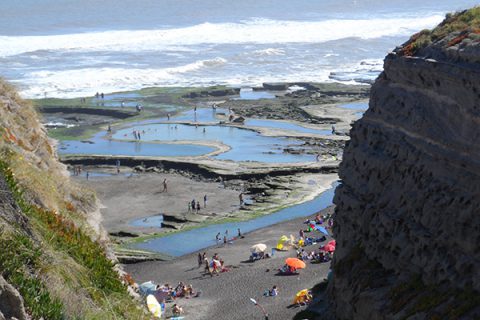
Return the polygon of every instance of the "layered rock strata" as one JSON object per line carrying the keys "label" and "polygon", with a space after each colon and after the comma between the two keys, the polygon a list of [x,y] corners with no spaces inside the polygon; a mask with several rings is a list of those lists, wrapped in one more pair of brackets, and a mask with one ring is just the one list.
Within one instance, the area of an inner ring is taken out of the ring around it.
{"label": "layered rock strata", "polygon": [[[369,109],[351,130],[351,139],[347,144],[339,173],[342,183],[337,189],[335,199],[336,208],[334,229],[337,245],[333,266],[334,276],[328,287],[336,319],[473,319],[480,313],[480,69],[475,59],[460,59],[461,55],[445,55],[433,46],[422,52],[436,53],[435,60],[428,56],[401,56],[399,50],[386,56],[384,70],[372,88]],[[478,51],[480,44],[469,41],[469,53]]]}

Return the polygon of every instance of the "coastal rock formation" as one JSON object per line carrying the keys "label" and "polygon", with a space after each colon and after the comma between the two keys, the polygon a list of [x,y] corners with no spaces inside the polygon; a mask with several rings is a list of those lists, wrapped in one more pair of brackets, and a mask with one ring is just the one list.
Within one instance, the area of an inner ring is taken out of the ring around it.
{"label": "coastal rock formation", "polygon": [[337,249],[332,267],[334,275],[328,289],[336,319],[474,319],[480,314],[480,179],[480,69],[478,63],[480,56],[480,43],[470,17],[480,17],[480,9],[476,9],[449,16],[436,30],[421,33],[430,35],[419,43],[419,34],[386,57],[383,71],[372,88],[369,110],[353,125],[339,173],[342,183],[337,189],[334,201],[336,205],[334,233],[337,241]]}

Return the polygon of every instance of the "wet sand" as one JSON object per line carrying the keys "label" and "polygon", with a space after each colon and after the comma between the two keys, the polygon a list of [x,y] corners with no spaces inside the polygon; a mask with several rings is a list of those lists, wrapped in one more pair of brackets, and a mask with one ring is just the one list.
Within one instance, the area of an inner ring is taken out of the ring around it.
{"label": "wet sand", "polygon": [[[300,229],[306,227],[303,223],[305,217],[281,223],[246,234],[244,239],[236,240],[225,246],[209,248],[206,252],[209,259],[214,253],[218,253],[230,270],[217,276],[204,275],[203,267],[198,268],[197,259],[197,253],[183,256],[171,261],[146,262],[124,266],[125,270],[132,275],[135,281],[139,283],[151,280],[161,284],[168,283],[174,286],[180,281],[193,285],[194,289],[201,291],[200,297],[187,299],[183,298],[177,299],[177,303],[184,308],[186,319],[227,319],[231,320],[256,319],[264,319],[260,309],[251,303],[249,298],[253,298],[263,305],[271,319],[290,319],[306,307],[289,307],[292,303],[295,293],[302,289],[310,288],[322,281],[328,274],[330,263],[314,264],[307,262],[307,268],[292,276],[278,276],[276,270],[283,265],[286,258],[295,256],[295,249],[283,252],[276,252],[272,258],[257,261],[253,263],[247,262],[250,253],[249,249],[253,244],[262,243],[268,245],[268,250],[276,245],[278,238],[284,234],[297,236]],[[279,295],[275,297],[269,297],[263,296],[264,291],[270,289],[276,284],[279,288]],[[320,244],[304,247],[308,251],[317,250]],[[333,206],[322,211],[322,214],[333,213]],[[171,304],[167,304],[167,315],[171,314]],[[314,236],[319,236],[320,232],[314,232]],[[223,234],[224,230],[217,230]],[[212,239],[216,238],[213,233]]]}

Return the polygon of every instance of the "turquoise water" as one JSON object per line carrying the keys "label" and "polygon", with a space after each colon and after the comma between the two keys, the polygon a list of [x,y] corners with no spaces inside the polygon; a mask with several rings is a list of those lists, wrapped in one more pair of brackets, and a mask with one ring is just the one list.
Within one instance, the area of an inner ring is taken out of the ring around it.
{"label": "turquoise water", "polygon": [[248,126],[266,127],[271,128],[282,129],[287,130],[304,133],[309,133],[321,135],[331,135],[331,130],[322,130],[309,128],[301,126],[296,124],[283,121],[272,120],[264,119],[247,119],[244,124]]}
{"label": "turquoise water", "polygon": [[201,145],[191,144],[171,144],[153,143],[105,140],[106,139],[101,138],[106,132],[101,132],[91,139],[92,143],[84,143],[80,141],[64,141],[60,142],[59,153],[64,154],[87,154],[110,155],[114,156],[118,155],[129,156],[173,156],[177,157],[188,156],[198,156],[213,152],[216,148]]}
{"label": "turquoise water", "polygon": [[289,162],[302,162],[315,161],[315,156],[306,154],[292,154],[284,153],[283,148],[299,145],[303,142],[297,140],[278,137],[269,137],[263,136],[256,132],[251,130],[241,129],[235,127],[215,125],[216,126],[201,126],[165,124],[149,124],[120,130],[113,135],[114,139],[133,139],[132,130],[140,130],[142,133],[142,141],[182,141],[186,140],[193,141],[216,141],[228,145],[231,149],[214,157],[223,160],[246,161],[252,161],[284,163]]}
{"label": "turquoise water", "polygon": [[241,229],[242,233],[250,232],[262,228],[278,223],[298,218],[312,215],[332,204],[336,183],[335,185],[314,199],[310,201],[287,208],[283,209],[271,214],[247,221],[241,222],[217,224],[209,226],[149,240],[145,242],[136,244],[133,247],[167,254],[173,256],[181,256],[187,254],[215,245],[215,237],[218,232],[224,233],[227,229],[230,235],[237,235],[237,228]]}

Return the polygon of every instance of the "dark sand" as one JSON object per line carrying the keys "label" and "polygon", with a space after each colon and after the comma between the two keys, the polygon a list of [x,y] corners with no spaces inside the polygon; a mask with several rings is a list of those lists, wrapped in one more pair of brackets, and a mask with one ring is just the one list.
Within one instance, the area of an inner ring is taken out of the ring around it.
{"label": "dark sand", "polygon": [[[250,302],[249,297],[255,298],[265,308],[269,315],[269,319],[291,319],[305,307],[289,307],[292,303],[294,296],[299,290],[312,287],[322,281],[328,274],[330,263],[314,264],[307,262],[307,268],[300,271],[300,275],[286,276],[277,276],[277,269],[283,265],[285,258],[296,256],[295,249],[284,252],[276,252],[273,258],[257,261],[253,263],[246,262],[250,254],[249,248],[254,244],[263,243],[268,246],[268,251],[275,246],[280,236],[293,234],[297,239],[299,230],[306,227],[302,222],[307,218],[301,218],[281,223],[247,234],[245,238],[234,241],[226,246],[205,250],[209,259],[215,253],[219,254],[227,266],[231,266],[230,271],[216,276],[204,275],[203,266],[198,269],[197,253],[183,256],[171,261],[149,262],[125,265],[125,270],[132,275],[136,282],[140,283],[151,280],[161,284],[168,283],[174,286],[180,281],[193,285],[194,289],[202,291],[200,297],[187,299],[183,298],[177,299],[177,303],[185,309],[185,319],[227,319],[231,320],[250,319],[264,319],[260,309]],[[276,284],[279,288],[279,295],[275,297],[268,297],[262,296],[265,290],[271,289]],[[308,252],[318,248],[319,244],[305,247]],[[324,210],[322,214],[333,213],[333,206]],[[167,304],[167,315],[171,315],[171,304]],[[320,233],[315,231],[314,235],[318,237]],[[218,230],[223,235],[224,230]],[[213,240],[216,234],[212,234]]]}

